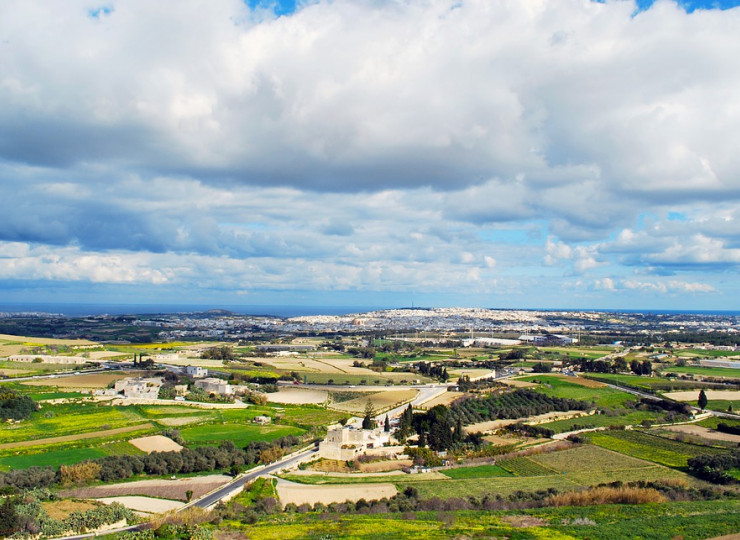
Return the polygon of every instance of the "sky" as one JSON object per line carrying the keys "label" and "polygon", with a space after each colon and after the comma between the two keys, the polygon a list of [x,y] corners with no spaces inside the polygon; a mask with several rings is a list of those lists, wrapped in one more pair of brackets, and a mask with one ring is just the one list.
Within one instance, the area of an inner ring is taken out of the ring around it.
{"label": "sky", "polygon": [[736,310],[740,287],[740,13],[739,2],[611,0],[332,0],[269,2],[262,0],[68,0],[5,0],[0,3],[0,300],[7,302],[54,302],[233,305],[476,306],[510,308],[563,308]]}

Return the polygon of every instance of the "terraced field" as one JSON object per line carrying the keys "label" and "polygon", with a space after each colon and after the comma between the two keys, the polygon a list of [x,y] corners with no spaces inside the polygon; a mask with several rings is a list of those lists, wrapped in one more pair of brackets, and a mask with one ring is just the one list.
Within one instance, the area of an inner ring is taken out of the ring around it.
{"label": "terraced field", "polygon": [[629,456],[633,456],[669,467],[678,468],[686,467],[688,458],[703,454],[721,453],[726,450],[667,439],[635,430],[623,431],[613,431],[588,433],[587,436],[593,444]]}

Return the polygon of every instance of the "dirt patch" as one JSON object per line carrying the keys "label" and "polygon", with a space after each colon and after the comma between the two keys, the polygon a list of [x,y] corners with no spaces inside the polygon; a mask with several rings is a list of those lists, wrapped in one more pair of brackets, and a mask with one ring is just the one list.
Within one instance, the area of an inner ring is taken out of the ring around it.
{"label": "dirt patch", "polygon": [[604,383],[597,381],[585,378],[579,377],[569,377],[563,376],[563,378],[570,382],[586,387],[591,388],[599,388],[609,386]]}
{"label": "dirt patch", "polygon": [[525,438],[515,437],[507,437],[495,435],[488,435],[483,438],[484,440],[493,444],[494,445],[508,445],[517,444],[526,440]]}
{"label": "dirt patch", "polygon": [[313,505],[319,502],[326,504],[334,502],[340,503],[349,500],[354,502],[360,499],[371,500],[394,497],[398,492],[396,487],[391,483],[365,484],[357,484],[322,486],[298,484],[279,479],[277,483],[277,493],[280,500],[283,505],[291,503],[298,505],[305,504]]}
{"label": "dirt patch", "polygon": [[11,368],[4,368],[0,370],[0,376],[15,376],[24,374],[28,373],[32,373],[32,370],[27,370]]}
{"label": "dirt patch", "polygon": [[22,384],[30,386],[55,386],[58,388],[66,388],[77,389],[81,388],[94,389],[106,388],[111,382],[129,377],[137,376],[133,373],[125,374],[122,373],[116,374],[100,373],[102,374],[94,374],[80,375],[68,377],[60,377],[56,379],[50,379],[25,382]]}
{"label": "dirt patch", "polygon": [[[740,400],[740,391],[724,390],[704,390],[708,400],[730,400],[728,401]],[[665,396],[678,401],[697,401],[700,390],[691,390],[689,391],[672,392],[664,394]]]}
{"label": "dirt patch", "polygon": [[684,433],[690,435],[698,436],[705,439],[714,440],[734,442],[740,443],[740,435],[725,433],[709,429],[705,427],[694,425],[676,425],[672,426],[666,426],[664,429],[675,432]]}
{"label": "dirt patch", "polygon": [[192,417],[166,418],[158,419],[157,422],[166,426],[171,426],[173,427],[186,425],[203,422],[208,419],[208,417],[202,416],[196,416]]}
{"label": "dirt patch", "polygon": [[97,499],[101,502],[105,504],[119,503],[128,508],[135,511],[150,513],[162,513],[173,510],[177,510],[185,505],[185,502],[140,496],[121,496],[119,497],[110,497]]}
{"label": "dirt patch", "polygon": [[105,437],[147,429],[152,429],[155,427],[150,423],[146,423],[133,426],[108,430],[91,432],[72,435],[32,440],[0,444],[0,450],[60,443],[79,440]]}
{"label": "dirt patch", "polygon": [[328,392],[324,390],[318,390],[295,388],[280,388],[278,392],[268,394],[268,400],[271,402],[285,404],[318,404],[323,403],[327,400]]}
{"label": "dirt patch", "polygon": [[129,440],[129,443],[148,454],[154,452],[168,452],[170,451],[179,452],[183,447],[171,439],[161,435],[156,435],[152,436],[142,437]]}
{"label": "dirt patch", "polygon": [[69,517],[72,512],[83,512],[97,507],[100,505],[87,501],[63,500],[57,501],[46,501],[41,503],[42,507],[51,518],[59,520],[63,520]]}
{"label": "dirt patch", "polygon": [[346,472],[348,473],[352,471],[347,465],[345,461],[322,459],[308,466],[308,470],[314,471],[327,472]]}
{"label": "dirt patch", "polygon": [[186,478],[173,480],[147,480],[67,490],[60,492],[60,496],[78,498],[95,498],[116,497],[137,495],[185,501],[187,500],[186,491],[193,490],[193,498],[197,498],[230,481],[231,477],[223,475],[210,475],[201,477]]}
{"label": "dirt patch", "polygon": [[355,414],[364,413],[367,402],[370,401],[376,414],[406,402],[413,400],[418,394],[418,390],[391,390],[376,393],[366,397],[363,397],[340,403],[332,404],[330,408]]}
{"label": "dirt patch", "polygon": [[449,391],[441,394],[435,397],[419,406],[418,408],[427,410],[433,408],[434,406],[441,405],[448,406],[458,399],[466,395],[466,393],[462,392],[455,392]]}
{"label": "dirt patch", "polygon": [[547,526],[548,522],[541,518],[525,515],[511,515],[509,516],[502,516],[499,520],[513,527],[521,528]]}
{"label": "dirt patch", "polygon": [[527,381],[512,379],[502,379],[498,381],[508,386],[519,388],[534,387],[538,384]]}
{"label": "dirt patch", "polygon": [[367,463],[360,465],[360,471],[367,473],[373,473],[395,471],[400,470],[406,467],[411,467],[413,464],[413,460],[391,460]]}

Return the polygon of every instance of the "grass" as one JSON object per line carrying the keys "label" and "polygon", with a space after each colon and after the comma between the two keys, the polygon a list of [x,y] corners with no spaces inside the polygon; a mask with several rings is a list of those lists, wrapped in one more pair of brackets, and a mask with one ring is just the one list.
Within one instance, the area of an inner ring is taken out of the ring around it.
{"label": "grass", "polygon": [[520,379],[531,382],[536,381],[542,384],[535,389],[538,391],[553,397],[575,399],[585,401],[592,401],[599,407],[614,407],[623,405],[625,401],[632,400],[635,398],[631,394],[607,387],[595,388],[589,388],[569,381],[561,377],[544,375],[536,375]]}
{"label": "grass", "polygon": [[591,445],[584,445],[561,451],[535,455],[528,458],[536,463],[555,471],[565,473],[579,473],[583,471],[616,470],[638,469],[651,466],[651,464],[642,460],[622,455]]}
{"label": "grass", "polygon": [[453,479],[472,478],[506,477],[512,476],[512,473],[497,465],[480,465],[482,466],[468,467],[460,467],[441,471],[444,475]]}
{"label": "grass", "polygon": [[347,418],[348,414],[343,412],[326,409],[315,406],[284,405],[284,412],[282,412],[282,421],[304,427],[317,426],[325,426],[337,422],[343,418]]}
{"label": "grass", "polygon": [[[63,448],[59,448],[55,445],[48,447],[38,447],[29,449],[17,450],[13,453],[8,453],[0,458],[0,470],[24,469],[33,466],[51,466],[55,467],[61,464],[68,465],[91,459],[112,455],[140,455],[144,453],[124,440],[116,440],[110,441],[98,440],[87,446],[82,446]],[[129,433],[126,437],[132,437]]]}
{"label": "grass", "polygon": [[497,463],[506,470],[517,476],[522,476],[526,477],[531,476],[547,476],[557,472],[552,469],[544,466],[526,457],[519,457],[500,461]]}
{"label": "grass", "polygon": [[710,357],[714,358],[719,357],[727,357],[740,356],[740,352],[732,351],[709,350],[699,349],[683,349],[685,350],[676,351],[676,356],[691,357]]}
{"label": "grass", "polygon": [[670,467],[682,469],[686,467],[689,458],[704,454],[714,454],[723,452],[723,449],[676,441],[633,430],[628,431],[595,432],[586,434],[593,444],[630,456],[636,457]]}
{"label": "grass", "polygon": [[687,366],[682,367],[676,366],[671,366],[670,368],[666,368],[666,371],[681,374],[688,374],[727,378],[740,379],[740,369],[713,367]]}
{"label": "grass", "polygon": [[[142,419],[136,412],[123,407],[116,407],[100,406],[92,404],[63,404],[65,405],[44,406],[40,411],[33,413],[30,420],[24,421],[19,424],[5,425],[0,426],[0,444],[84,433],[123,427],[141,423]],[[46,418],[48,412],[54,416]]]}
{"label": "grass", "polygon": [[207,424],[180,429],[180,433],[185,441],[195,446],[208,445],[216,445],[226,440],[233,441],[235,445],[242,447],[252,442],[259,441],[271,441],[287,435],[302,435],[305,431],[299,428],[291,426],[270,425],[264,426],[237,424]]}
{"label": "grass", "polygon": [[540,426],[554,430],[557,434],[574,430],[576,425],[594,427],[607,427],[613,425],[619,426],[638,425],[644,420],[648,420],[652,422],[656,422],[658,416],[655,412],[643,411],[625,410],[623,414],[612,416],[604,414],[580,417],[555,421],[543,424]]}

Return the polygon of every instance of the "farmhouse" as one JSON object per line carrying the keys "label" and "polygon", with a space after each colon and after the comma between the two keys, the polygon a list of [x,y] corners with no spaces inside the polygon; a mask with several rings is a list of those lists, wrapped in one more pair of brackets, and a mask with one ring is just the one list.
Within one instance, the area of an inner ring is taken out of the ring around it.
{"label": "farmhouse", "polygon": [[195,378],[202,378],[208,376],[208,370],[202,367],[198,366],[186,366],[185,369],[186,374]]}
{"label": "farmhouse", "polygon": [[234,393],[231,385],[227,382],[221,379],[215,378],[207,378],[196,381],[195,384],[196,388],[200,388],[207,392],[217,394],[230,395]]}
{"label": "farmhouse", "polygon": [[260,415],[255,417],[254,416],[253,422],[261,425],[265,425],[270,423],[272,419],[268,416]]}
{"label": "farmhouse", "polygon": [[143,378],[126,378],[115,382],[114,388],[117,394],[122,394],[127,398],[154,399],[158,399],[159,391],[163,383],[163,378]]}
{"label": "farmhouse", "polygon": [[350,426],[345,426],[332,429],[330,429],[325,440],[319,444],[319,455],[321,458],[344,461],[355,459],[356,456],[365,452],[369,449],[381,447],[390,441],[390,434],[385,432],[380,429],[372,430],[360,429]]}

